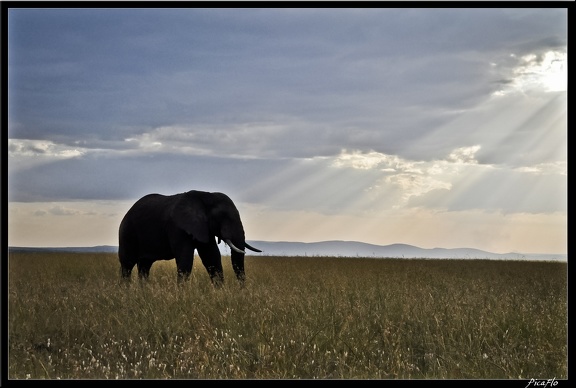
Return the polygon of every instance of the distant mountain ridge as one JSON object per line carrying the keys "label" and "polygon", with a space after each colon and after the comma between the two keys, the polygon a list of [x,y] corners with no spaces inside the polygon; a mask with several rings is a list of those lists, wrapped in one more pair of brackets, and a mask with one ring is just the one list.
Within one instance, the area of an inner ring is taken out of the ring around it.
{"label": "distant mountain ridge", "polygon": [[[567,261],[567,254],[556,254],[512,253],[499,254],[472,248],[437,248],[427,249],[405,244],[377,245],[353,241],[327,241],[308,243],[283,241],[277,242],[249,240],[249,244],[262,250],[262,254],[248,251],[251,256],[296,256],[317,257],[321,256],[340,257],[398,258],[461,259],[488,259],[511,260],[536,260]],[[55,252],[72,252],[85,253],[98,252],[117,253],[118,246],[105,246],[84,247],[41,248],[9,247],[10,251],[44,252],[48,251]],[[225,244],[220,244],[219,248],[223,254],[229,254],[230,250]]]}
{"label": "distant mountain ridge", "polygon": [[9,251],[32,252],[62,252],[85,253],[118,253],[118,246],[100,245],[99,246],[87,247],[9,247]]}
{"label": "distant mountain ridge", "polygon": [[291,256],[320,256],[353,257],[396,258],[466,259],[495,259],[534,260],[567,260],[567,254],[529,254],[512,252],[503,254],[494,253],[472,248],[437,248],[427,249],[405,244],[377,245],[353,241],[342,241],[338,240],[308,243],[296,242],[283,242],[249,241],[250,244],[262,250],[260,254],[250,252],[250,255],[266,255],[273,256],[278,255]]}

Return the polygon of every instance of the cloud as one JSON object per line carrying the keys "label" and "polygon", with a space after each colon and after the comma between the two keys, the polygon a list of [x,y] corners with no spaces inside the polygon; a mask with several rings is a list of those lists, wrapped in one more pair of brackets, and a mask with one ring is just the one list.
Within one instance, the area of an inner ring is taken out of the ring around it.
{"label": "cloud", "polygon": [[396,156],[383,154],[378,152],[372,151],[366,153],[356,150],[349,152],[347,150],[343,150],[339,156],[335,158],[333,165],[337,167],[347,167],[364,170],[377,168],[383,171],[396,171],[396,167],[404,163]]}
{"label": "cloud", "polygon": [[469,163],[476,164],[477,160],[475,159],[475,155],[482,146],[476,145],[475,146],[458,148],[448,155],[448,160],[455,163],[463,163],[467,164]]}
{"label": "cloud", "polygon": [[[266,157],[305,157],[337,155],[343,147],[412,157],[412,141],[450,122],[456,113],[472,109],[490,95],[502,91],[500,79],[507,85],[518,85],[520,79],[564,61],[566,40],[563,10],[478,10],[473,14],[466,10],[449,9],[293,10],[169,9],[143,9],[39,10],[23,9],[10,12],[10,88],[11,108],[8,131],[11,138],[49,141],[70,146],[78,143],[88,148],[122,149],[135,146],[125,139],[133,139],[139,146],[160,144],[202,154],[239,154]],[[440,157],[425,150],[419,150],[425,158]]]}
{"label": "cloud", "polygon": [[10,166],[9,170],[11,177],[21,171],[37,167],[60,160],[72,159],[76,159],[80,158],[86,154],[88,150],[81,147],[71,147],[67,145],[58,144],[48,140],[9,139],[8,140],[7,150],[8,155],[8,159]]}
{"label": "cloud", "polygon": [[523,170],[505,169],[492,166],[470,165],[452,178],[450,189],[431,190],[419,196],[411,197],[408,206],[415,206],[448,211],[481,210],[489,212],[500,212],[504,214],[521,213],[529,213],[533,214],[563,212],[567,212],[567,183],[566,176],[562,173],[543,175]]}
{"label": "cloud", "polygon": [[[493,92],[499,97],[508,93],[519,92],[524,93],[536,90],[544,90],[550,92],[567,91],[567,53],[563,51],[551,50],[543,53],[538,52],[526,54],[518,59],[518,63],[516,67],[512,69],[512,77],[510,81],[505,83],[503,88]],[[515,58],[517,56],[511,53],[511,57]]]}
{"label": "cloud", "polygon": [[43,217],[47,215],[62,216],[110,216],[110,214],[101,214],[93,210],[82,210],[65,206],[58,204],[48,208],[47,210],[37,210],[33,212],[33,216],[39,216]]}
{"label": "cloud", "polygon": [[[50,163],[33,165],[25,169],[10,165],[11,174],[9,196],[10,201],[36,202],[63,199],[99,200],[135,199],[151,192],[172,194],[193,189],[227,192],[239,200],[249,203],[266,203],[270,208],[312,210],[328,213],[345,212],[355,214],[415,206],[450,210],[483,209],[490,211],[521,212],[550,212],[566,210],[566,163],[548,163],[519,168],[480,164],[475,156],[482,150],[480,146],[460,147],[448,152],[443,159],[426,160],[413,160],[374,151],[343,150],[339,155],[298,159],[236,158],[157,151],[153,145],[149,151],[140,154],[125,151],[105,152],[82,150],[79,157],[68,158],[54,157]],[[166,150],[166,144],[160,142],[159,148]],[[35,158],[25,154],[19,158]],[[179,133],[167,131],[172,136]]]}
{"label": "cloud", "polygon": [[76,210],[66,208],[62,206],[55,206],[51,208],[50,208],[48,212],[53,215],[60,216],[70,216],[77,215],[80,213]]}
{"label": "cloud", "polygon": [[97,151],[85,149],[85,153],[80,157],[68,158],[54,158],[38,163],[30,156],[19,155],[9,158],[9,185],[8,196],[10,201],[35,202],[42,201],[134,199],[152,192],[171,194],[195,189],[211,191],[236,192],[271,174],[288,162],[283,160],[260,160],[193,155],[178,153],[151,152],[137,153],[126,151]]}
{"label": "cloud", "polygon": [[60,144],[56,144],[52,141],[40,140],[16,139],[8,139],[8,151],[11,156],[40,156],[52,158],[69,158],[81,156],[84,152],[84,151],[78,148],[72,148]]}

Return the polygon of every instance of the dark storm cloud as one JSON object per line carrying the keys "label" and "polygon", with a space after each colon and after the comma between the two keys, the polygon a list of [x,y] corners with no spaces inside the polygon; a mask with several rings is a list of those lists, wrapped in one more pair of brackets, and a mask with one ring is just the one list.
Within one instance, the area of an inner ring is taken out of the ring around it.
{"label": "dark storm cloud", "polygon": [[[233,130],[237,125],[257,122],[298,123],[300,130],[320,131],[322,143],[306,140],[294,146],[281,143],[295,128],[287,124],[274,143],[264,141],[267,150],[283,150],[282,155],[314,156],[319,148],[332,155],[349,146],[398,154],[409,148],[412,140],[451,119],[450,111],[472,107],[500,86],[516,63],[511,56],[565,45],[563,11],[551,9],[527,10],[501,9],[464,10],[454,9],[372,9],[368,10],[246,9],[26,9],[9,11],[10,138],[43,139],[71,145],[81,142],[85,147],[106,148],[125,148],[124,139],[150,132],[159,127],[177,125],[195,127],[206,125],[228,126]],[[502,68],[497,72],[490,72],[486,64],[490,61],[500,61]],[[256,156],[265,149],[251,149]]]}

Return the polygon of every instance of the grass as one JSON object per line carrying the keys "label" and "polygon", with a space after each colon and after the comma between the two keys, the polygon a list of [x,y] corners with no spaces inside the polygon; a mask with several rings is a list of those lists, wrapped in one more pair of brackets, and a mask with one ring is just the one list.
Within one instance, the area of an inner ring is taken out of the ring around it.
{"label": "grass", "polygon": [[234,281],[229,259],[224,257],[226,282],[222,289],[213,290],[206,272],[197,259],[190,282],[177,286],[174,261],[154,263],[148,283],[141,285],[136,278],[127,286],[119,284],[119,263],[115,254],[13,253],[9,256],[8,379],[469,379],[494,379],[567,378],[567,263],[517,261],[330,258],[246,257],[247,285],[243,289]]}

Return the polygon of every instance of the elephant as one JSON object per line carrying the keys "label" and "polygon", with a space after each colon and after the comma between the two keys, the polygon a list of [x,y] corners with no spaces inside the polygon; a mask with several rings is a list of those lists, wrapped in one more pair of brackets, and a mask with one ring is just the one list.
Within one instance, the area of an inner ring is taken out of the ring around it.
{"label": "elephant", "polygon": [[245,275],[244,264],[245,248],[258,252],[262,251],[249,245],[246,241],[243,227],[238,210],[231,199],[223,193],[191,190],[187,192],[173,195],[149,194],[139,199],[128,211],[120,223],[119,232],[119,247],[118,254],[121,267],[121,278],[130,281],[133,266],[137,266],[140,280],[147,280],[153,261],[176,259],[178,282],[188,279],[191,273],[196,249],[209,275],[213,285],[218,286],[223,285],[224,277],[220,253],[216,241],[225,241],[231,249],[232,267],[239,282],[244,285]]}

